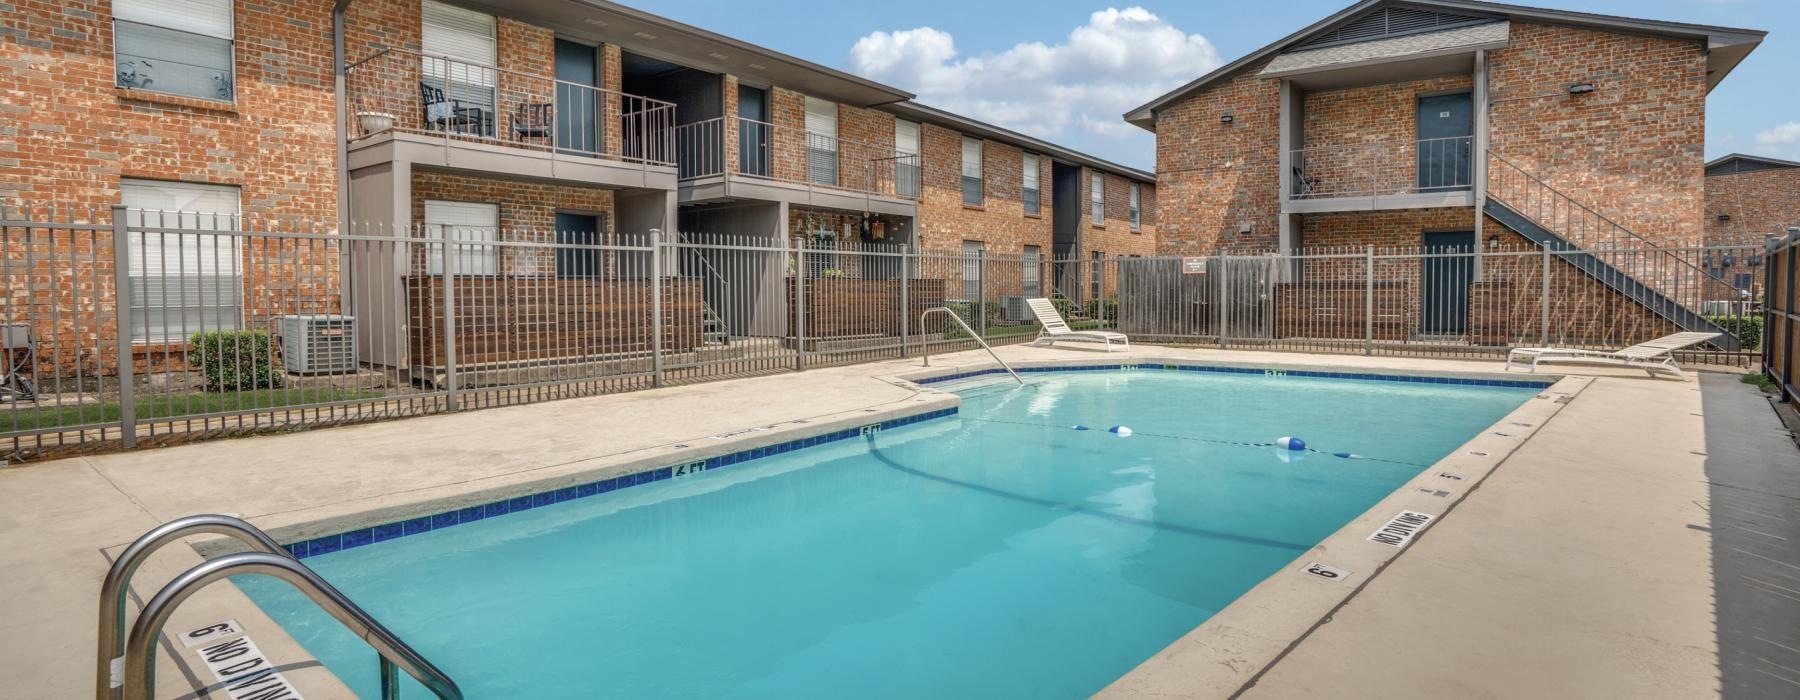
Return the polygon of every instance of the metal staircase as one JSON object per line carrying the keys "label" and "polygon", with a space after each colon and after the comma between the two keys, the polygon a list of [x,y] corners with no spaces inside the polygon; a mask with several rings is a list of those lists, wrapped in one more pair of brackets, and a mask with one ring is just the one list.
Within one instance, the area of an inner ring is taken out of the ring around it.
{"label": "metal staircase", "polygon": [[[1561,192],[1500,155],[1490,152],[1487,196],[1483,212],[1503,225],[1536,243],[1579,271],[1687,331],[1720,333],[1710,343],[1729,352],[1741,349],[1737,337],[1697,311],[1708,287],[1728,290],[1730,284],[1681,256],[1667,250]],[[1703,279],[1700,285],[1657,285],[1657,278]]]}
{"label": "metal staircase", "polygon": [[[702,320],[702,342],[703,346],[721,347],[730,345],[731,338],[729,325],[709,298],[703,298],[701,302]],[[696,250],[691,250],[690,259],[697,261],[697,267],[703,271],[708,280],[704,288],[709,291],[716,288],[723,294],[729,294],[726,279],[707,258]],[[691,245],[692,242],[685,233],[676,232],[681,244]]]}

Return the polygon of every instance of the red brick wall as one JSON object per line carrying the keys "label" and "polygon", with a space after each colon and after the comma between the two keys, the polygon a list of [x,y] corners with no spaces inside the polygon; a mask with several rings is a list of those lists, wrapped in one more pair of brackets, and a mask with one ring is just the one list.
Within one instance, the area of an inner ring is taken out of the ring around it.
{"label": "red brick wall", "polygon": [[[1208,253],[1221,246],[1273,249],[1278,238],[1279,190],[1278,156],[1279,128],[1279,82],[1256,77],[1260,64],[1248,67],[1242,73],[1164,108],[1158,115],[1156,147],[1159,215],[1158,248],[1164,254],[1185,255]],[[1244,222],[1251,224],[1251,236],[1238,235]],[[1231,124],[1220,123],[1225,114],[1234,116]]]}
{"label": "red brick wall", "polygon": [[[1491,149],[1570,196],[1659,245],[1692,245],[1702,240],[1704,203],[1703,166],[1706,58],[1702,42],[1597,31],[1589,29],[1514,22],[1509,46],[1492,52],[1490,69]],[[1568,85],[1588,81],[1597,88],[1590,94],[1570,95]]]}
{"label": "red brick wall", "polygon": [[1103,173],[1103,224],[1093,225],[1091,215],[1091,190],[1092,176],[1097,170],[1083,167],[1081,174],[1081,245],[1084,257],[1094,251],[1100,251],[1109,256],[1147,256],[1157,254],[1157,229],[1154,218],[1155,186],[1140,182],[1140,226],[1134,230],[1130,225],[1130,185],[1137,181],[1112,173]]}
{"label": "red brick wall", "polygon": [[[1769,235],[1784,235],[1788,227],[1800,226],[1800,167],[1714,175],[1705,178],[1706,245],[1762,245]],[[1730,221],[1718,221],[1720,214],[1729,215]]]}
{"label": "red brick wall", "polygon": [[981,165],[983,197],[980,205],[964,205],[962,190],[962,132],[928,123],[921,125],[922,197],[918,209],[918,226],[922,249],[936,253],[959,254],[963,240],[981,241],[990,255],[1021,256],[1025,245],[1039,246],[1042,255],[1050,256],[1053,233],[1052,224],[1051,159],[1041,154],[1038,159],[1039,207],[1037,215],[1026,215],[1023,200],[1023,149],[993,140],[983,140]]}
{"label": "red brick wall", "polygon": [[[1705,244],[1709,246],[1755,246],[1760,250],[1769,235],[1785,235],[1786,228],[1800,226],[1800,168],[1781,168],[1748,172],[1723,174],[1705,177]],[[1737,252],[1730,266],[1720,266],[1721,277],[1727,284],[1735,284],[1737,275],[1751,273],[1751,289],[1762,289],[1766,268],[1749,266],[1745,253]],[[1729,221],[1719,221],[1719,215],[1729,215]],[[1714,253],[1715,262],[1722,262],[1722,256]]]}
{"label": "red brick wall", "polygon": [[[437,171],[414,170],[412,182],[412,219],[420,225],[424,224],[424,204],[427,199],[498,204],[501,241],[555,242],[555,215],[558,210],[600,214],[599,228],[603,234],[615,231],[613,192],[604,189],[558,185],[540,182],[479,177]],[[522,274],[539,274],[555,269],[554,253],[547,249],[503,248],[500,266],[501,273]],[[423,270],[423,258],[415,261],[414,270]]]}
{"label": "red brick wall", "polygon": [[1303,108],[1302,127],[1305,147],[1417,140],[1417,98],[1423,94],[1472,89],[1472,77],[1465,74],[1353,88],[1306,93],[1302,97]]}
{"label": "red brick wall", "polygon": [[13,3],[0,22],[9,35],[0,42],[0,100],[6,123],[0,141],[0,198],[100,208],[117,203],[120,176],[237,185],[246,216],[283,216],[325,221],[335,219],[334,120],[328,4],[293,0],[235,3],[235,102],[227,103],[116,88],[110,2],[27,2]]}

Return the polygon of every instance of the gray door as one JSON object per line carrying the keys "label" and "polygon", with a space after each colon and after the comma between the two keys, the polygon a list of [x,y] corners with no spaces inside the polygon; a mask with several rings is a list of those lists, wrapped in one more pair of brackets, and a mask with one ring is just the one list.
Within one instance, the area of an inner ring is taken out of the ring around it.
{"label": "gray door", "polygon": [[1417,185],[1420,192],[1465,190],[1471,186],[1473,118],[1472,96],[1469,92],[1421,97],[1418,101],[1417,128]]}
{"label": "gray door", "polygon": [[[604,150],[603,122],[599,115],[603,105],[597,92],[596,47],[558,39],[555,43],[556,108],[554,121],[557,148],[565,152],[594,154]],[[536,105],[522,105],[518,118],[529,120],[536,116],[528,112]]]}
{"label": "gray door", "polygon": [[1421,309],[1421,331],[1430,334],[1463,334],[1467,329],[1468,293],[1473,274],[1473,256],[1474,236],[1472,231],[1454,232],[1429,232],[1424,234],[1421,285],[1423,295]]}
{"label": "gray door", "polygon": [[[563,278],[594,278],[604,276],[604,251],[596,249],[557,248],[555,252],[556,275]],[[568,245],[596,245],[600,243],[598,236],[599,226],[599,216],[558,212],[555,214],[556,230],[556,243]]]}
{"label": "gray door", "polygon": [[739,171],[744,174],[768,176],[770,161],[769,145],[771,136],[768,132],[767,92],[760,88],[740,85],[738,99],[738,123],[740,150]]}

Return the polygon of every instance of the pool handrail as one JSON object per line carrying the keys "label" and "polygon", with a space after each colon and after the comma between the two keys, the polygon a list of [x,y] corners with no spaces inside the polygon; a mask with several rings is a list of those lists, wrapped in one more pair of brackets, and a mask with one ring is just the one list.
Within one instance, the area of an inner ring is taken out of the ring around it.
{"label": "pool handrail", "polygon": [[[1019,374],[1002,359],[998,355],[989,344],[952,310],[946,307],[934,307],[923,312],[920,317],[920,329],[924,328],[925,319],[934,312],[942,312],[957,323],[972,338],[996,360],[1021,386],[1023,381]],[[920,348],[924,366],[929,367],[929,348],[924,333],[920,333]]]}
{"label": "pool handrail", "polygon": [[230,576],[262,575],[280,579],[305,595],[347,629],[375,649],[380,659],[381,697],[385,700],[399,699],[399,681],[395,668],[405,670],[441,700],[463,700],[463,694],[450,678],[305,565],[290,556],[245,551],[202,562],[174,579],[150,600],[133,626],[127,641],[125,657],[124,700],[153,700],[156,662],[156,644],[170,616],[181,603],[207,585]]}
{"label": "pool handrail", "polygon": [[[447,676],[297,559],[266,533],[240,518],[217,513],[179,517],[145,533],[124,550],[103,579],[98,631],[96,700],[154,697],[155,643],[173,610],[192,593],[217,579],[240,574],[260,574],[282,579],[307,596],[357,636],[375,648],[380,660],[382,698],[389,700],[398,698],[399,688],[396,667],[402,668],[443,700],[462,700],[461,690]],[[172,580],[145,606],[128,638],[124,633],[126,595],[132,576],[150,554],[168,543],[193,534],[217,534],[231,537],[257,551],[233,554],[203,562]]]}
{"label": "pool handrail", "polygon": [[168,543],[196,534],[212,534],[232,537],[251,549],[288,557],[288,552],[264,532],[240,518],[219,514],[198,514],[171,520],[145,533],[130,544],[112,564],[103,581],[100,597],[97,634],[96,700],[115,700],[122,694],[120,672],[113,664],[120,663],[125,648],[126,598],[132,577],[150,555]]}

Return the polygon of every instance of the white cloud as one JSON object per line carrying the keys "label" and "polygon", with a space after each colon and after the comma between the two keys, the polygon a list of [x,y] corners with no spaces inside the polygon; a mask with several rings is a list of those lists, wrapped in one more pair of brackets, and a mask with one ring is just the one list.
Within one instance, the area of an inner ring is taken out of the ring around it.
{"label": "white cloud", "polygon": [[921,102],[1044,138],[1074,137],[1075,141],[1091,143],[1137,138],[1148,134],[1122,121],[1120,114],[1221,65],[1217,51],[1203,35],[1186,33],[1140,7],[1097,11],[1059,43],[1025,42],[999,52],[961,57],[951,34],[929,27],[872,33],[860,39],[850,51],[850,66],[854,72],[916,92]]}
{"label": "white cloud", "polygon": [[1800,157],[1800,121],[1790,121],[1756,133],[1755,140],[1770,155],[1778,157]]}
{"label": "white cloud", "polygon": [[1758,143],[1762,145],[1785,145],[1800,144],[1800,120],[1782,124],[1773,128],[1758,132],[1756,138]]}

